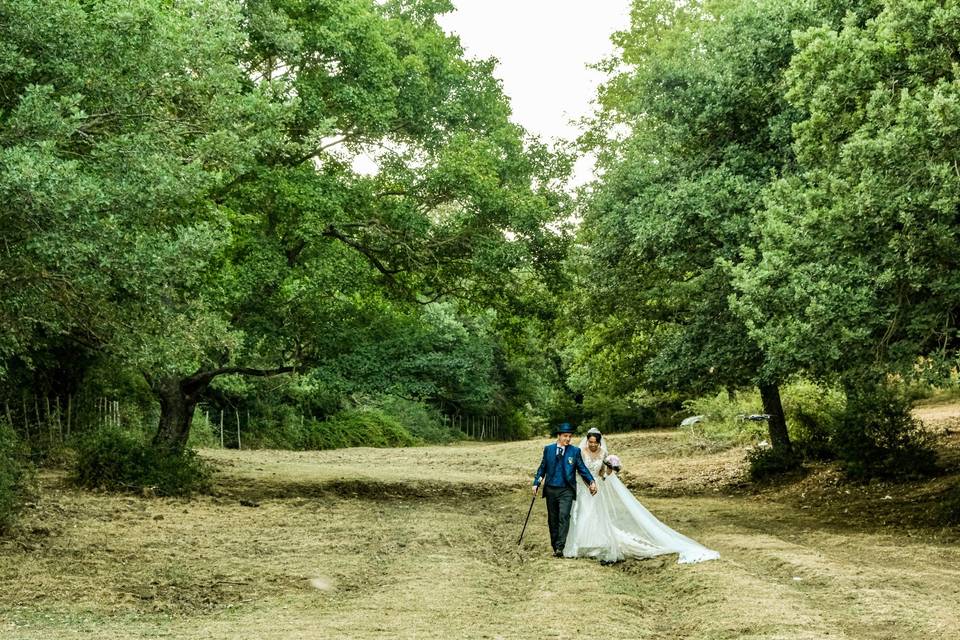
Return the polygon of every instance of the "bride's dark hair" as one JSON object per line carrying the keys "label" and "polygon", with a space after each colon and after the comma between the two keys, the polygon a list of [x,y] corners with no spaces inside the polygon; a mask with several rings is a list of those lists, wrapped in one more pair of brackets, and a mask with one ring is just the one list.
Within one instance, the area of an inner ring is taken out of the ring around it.
{"label": "bride's dark hair", "polygon": [[602,442],[602,434],[598,431],[593,431],[586,434],[586,439],[589,443],[591,437],[596,437],[598,444]]}

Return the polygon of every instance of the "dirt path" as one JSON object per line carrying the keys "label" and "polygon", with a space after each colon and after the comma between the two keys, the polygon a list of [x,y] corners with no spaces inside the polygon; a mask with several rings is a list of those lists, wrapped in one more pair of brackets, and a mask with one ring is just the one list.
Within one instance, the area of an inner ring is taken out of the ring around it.
{"label": "dirt path", "polygon": [[888,512],[853,513],[879,500],[892,513],[920,488],[868,487],[859,492],[832,481],[828,469],[792,485],[755,493],[739,485],[742,450],[703,454],[688,450],[670,430],[611,436],[611,444],[630,470],[624,479],[664,522],[722,552],[721,561],[679,566],[672,557],[602,566],[594,562],[549,558],[543,505],[538,501],[522,550],[515,543],[529,500],[526,486],[542,442],[391,450],[363,449],[326,453],[204,451],[219,467],[217,495],[187,500],[149,499],[78,492],[67,487],[59,475],[44,475],[42,497],[27,511],[20,536],[0,543],[0,637],[26,640],[72,636],[103,638],[583,638],[600,636],[657,639],[948,639],[960,635],[960,552],[955,531],[898,523]]}

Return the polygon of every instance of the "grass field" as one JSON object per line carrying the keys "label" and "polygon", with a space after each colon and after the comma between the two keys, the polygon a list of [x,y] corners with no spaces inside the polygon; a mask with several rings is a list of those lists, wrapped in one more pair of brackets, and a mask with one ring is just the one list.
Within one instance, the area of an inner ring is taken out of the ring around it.
{"label": "grass field", "polygon": [[[944,501],[957,487],[960,438],[950,426],[941,428],[944,462],[953,471],[935,481],[902,485],[848,485],[831,466],[817,467],[804,477],[759,489],[742,482],[743,450],[701,451],[668,429],[610,436],[611,449],[626,463],[625,481],[664,522],[721,552],[721,561],[677,566],[675,556],[606,566],[590,561],[550,558],[543,503],[538,500],[522,548],[515,544],[530,501],[528,483],[545,440],[393,450],[356,449],[321,452],[203,450],[218,469],[215,494],[188,500],[90,493],[69,488],[61,473],[43,472],[39,497],[27,508],[16,536],[0,541],[0,639],[105,638],[586,638],[943,639],[960,637],[960,550],[957,529],[935,525]],[[957,419],[938,408],[938,425]]]}

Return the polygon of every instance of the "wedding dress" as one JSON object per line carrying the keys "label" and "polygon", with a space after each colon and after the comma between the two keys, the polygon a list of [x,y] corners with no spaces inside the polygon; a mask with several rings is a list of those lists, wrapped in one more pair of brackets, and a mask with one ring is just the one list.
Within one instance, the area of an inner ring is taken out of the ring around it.
{"label": "wedding dress", "polygon": [[591,495],[581,478],[577,483],[577,496],[571,516],[570,527],[564,548],[565,557],[589,557],[608,562],[620,561],[626,558],[645,558],[674,553],[679,554],[679,563],[693,563],[719,558],[719,553],[709,549],[663,524],[644,507],[615,474],[609,473],[603,480],[599,475],[606,453],[605,447],[594,454],[590,452],[585,443],[581,443],[581,453],[584,461],[595,478],[598,489],[596,496]]}

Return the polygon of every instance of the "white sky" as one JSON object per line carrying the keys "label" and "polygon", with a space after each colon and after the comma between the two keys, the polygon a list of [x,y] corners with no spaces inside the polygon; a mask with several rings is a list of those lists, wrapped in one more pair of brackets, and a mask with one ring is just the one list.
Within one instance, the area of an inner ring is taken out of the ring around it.
{"label": "white sky", "polygon": [[[589,113],[597,87],[603,79],[601,74],[586,67],[613,52],[610,35],[629,26],[629,0],[452,0],[458,9],[437,19],[444,29],[459,35],[467,55],[474,58],[498,58],[495,74],[503,83],[505,93],[510,96],[514,121],[545,140],[576,137],[578,131],[571,121]],[[578,163],[576,182],[581,183],[590,178],[591,162]]]}

